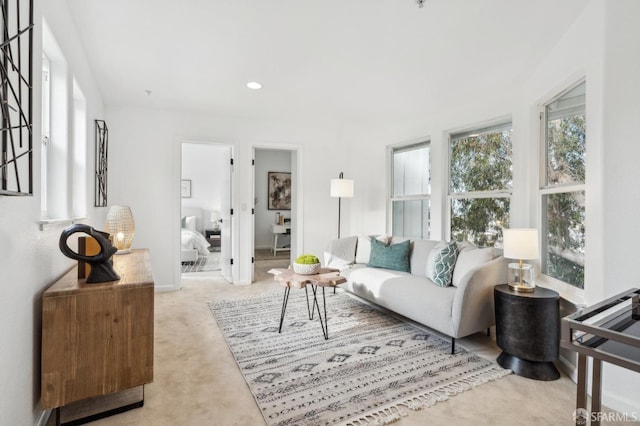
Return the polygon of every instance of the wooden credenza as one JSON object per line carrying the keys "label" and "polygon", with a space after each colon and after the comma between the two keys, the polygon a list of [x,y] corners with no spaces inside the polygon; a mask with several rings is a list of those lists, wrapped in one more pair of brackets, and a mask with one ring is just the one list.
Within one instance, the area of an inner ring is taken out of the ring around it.
{"label": "wooden credenza", "polygon": [[153,378],[154,304],[154,284],[148,249],[133,250],[130,254],[113,256],[114,267],[121,280],[95,284],[86,284],[85,279],[79,279],[76,266],[44,292],[42,302],[42,339],[41,388],[42,408],[47,409],[61,407],[73,402],[114,393],[151,382]]}

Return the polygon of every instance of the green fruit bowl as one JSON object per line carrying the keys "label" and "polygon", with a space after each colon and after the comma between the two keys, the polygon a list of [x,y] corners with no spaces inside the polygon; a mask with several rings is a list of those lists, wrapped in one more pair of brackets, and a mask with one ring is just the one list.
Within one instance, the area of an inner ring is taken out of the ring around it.
{"label": "green fruit bowl", "polygon": [[318,258],[312,255],[303,255],[299,256],[293,264],[293,269],[295,273],[303,275],[311,275],[319,273],[321,266]]}

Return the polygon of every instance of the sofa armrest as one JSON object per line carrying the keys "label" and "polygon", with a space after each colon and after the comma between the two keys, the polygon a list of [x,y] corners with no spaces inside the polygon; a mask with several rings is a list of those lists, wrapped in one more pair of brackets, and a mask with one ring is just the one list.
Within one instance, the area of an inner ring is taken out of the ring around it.
{"label": "sofa armrest", "polygon": [[458,286],[452,308],[452,315],[455,337],[463,337],[486,329],[495,324],[495,320],[493,296],[494,285],[507,283],[507,260],[501,256],[495,259],[469,271],[463,278]]}

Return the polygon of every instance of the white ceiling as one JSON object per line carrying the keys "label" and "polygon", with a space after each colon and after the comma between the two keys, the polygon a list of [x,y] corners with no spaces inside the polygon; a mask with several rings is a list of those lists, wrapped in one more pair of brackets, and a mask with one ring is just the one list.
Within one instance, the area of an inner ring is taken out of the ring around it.
{"label": "white ceiling", "polygon": [[[421,9],[411,0],[67,0],[94,73],[107,105],[131,105],[205,112],[222,115],[272,119],[387,120],[421,116],[468,101],[516,89],[534,68],[537,61],[549,51],[588,3],[583,0],[428,0]],[[247,89],[245,83],[255,79],[265,86],[259,91]]]}

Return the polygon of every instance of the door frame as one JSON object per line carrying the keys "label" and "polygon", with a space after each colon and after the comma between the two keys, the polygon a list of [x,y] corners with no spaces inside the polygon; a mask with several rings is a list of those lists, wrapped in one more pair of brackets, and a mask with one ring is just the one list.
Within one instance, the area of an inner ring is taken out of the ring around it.
{"label": "door frame", "polygon": [[[182,160],[182,145],[186,143],[212,145],[229,149],[230,156],[233,160],[235,153],[235,146],[231,143],[219,142],[208,140],[197,140],[185,138],[177,138],[175,146],[174,179],[175,184],[174,189],[174,204],[173,225],[180,224],[182,203],[181,190]],[[180,226],[172,226],[173,240],[173,262],[175,266],[174,273],[174,289],[178,290],[182,287],[181,280],[181,243]],[[233,214],[231,217],[231,257],[238,260],[238,222]],[[231,175],[230,202],[233,209],[235,203],[234,190],[237,181],[234,177],[234,168],[232,164],[231,169]],[[232,284],[237,284],[239,273],[239,262],[235,262],[231,266]]]}
{"label": "door frame", "polygon": [[[292,207],[291,213],[293,238],[292,237],[290,257],[292,263],[295,259],[295,251],[304,252],[304,244],[303,225],[304,221],[303,172],[303,147],[298,144],[257,143],[251,145],[251,156],[252,160],[251,177],[251,201],[255,200],[256,195],[255,180],[255,154],[256,150],[269,150],[288,151],[292,154],[291,168],[291,172],[295,182],[294,193],[295,198]],[[251,256],[254,256],[255,250],[255,213],[251,218]],[[251,263],[251,268],[250,276],[252,284],[254,282],[255,268],[255,263]]]}

